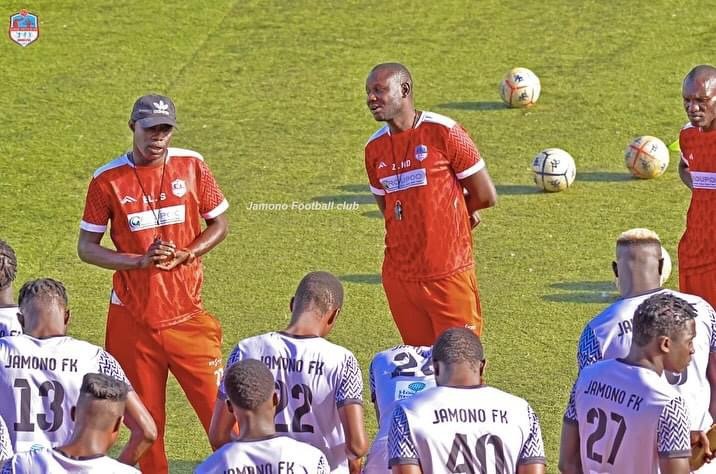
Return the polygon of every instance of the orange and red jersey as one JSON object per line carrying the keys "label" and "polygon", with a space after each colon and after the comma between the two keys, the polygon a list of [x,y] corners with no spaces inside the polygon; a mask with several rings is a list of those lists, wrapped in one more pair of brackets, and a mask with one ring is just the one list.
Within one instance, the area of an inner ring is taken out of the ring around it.
{"label": "orange and red jersey", "polygon": [[[201,219],[212,219],[220,215],[229,207],[214,177],[200,154],[190,150],[169,147],[165,166],[135,167],[126,154],[97,169],[89,186],[84,212],[80,227],[88,232],[104,233],[111,221],[110,236],[118,252],[145,254],[155,237],[174,242],[177,249],[187,248],[202,231]],[[168,272],[154,267],[119,271],[114,273],[112,301],[126,306],[129,311],[149,326],[156,328],[169,326],[187,319],[202,310],[201,289],[203,278],[201,259],[197,258],[192,263],[180,265]]]}
{"label": "orange and red jersey", "polygon": [[384,215],[386,231],[383,274],[406,280],[419,281],[439,279],[474,267],[471,230],[462,187],[459,182],[484,168],[484,163],[476,147],[465,130],[450,118],[430,112],[423,112],[415,127],[393,136],[387,124],[371,137],[365,148],[365,164],[372,193],[385,197],[386,207]]}
{"label": "orange and red jersey", "polygon": [[716,233],[714,226],[716,219],[716,131],[704,131],[700,128],[689,125],[682,128],[679,139],[682,159],[688,166],[693,185],[691,201],[687,214],[686,229],[680,241],[678,251],[680,269],[699,269],[706,270],[716,265]]}

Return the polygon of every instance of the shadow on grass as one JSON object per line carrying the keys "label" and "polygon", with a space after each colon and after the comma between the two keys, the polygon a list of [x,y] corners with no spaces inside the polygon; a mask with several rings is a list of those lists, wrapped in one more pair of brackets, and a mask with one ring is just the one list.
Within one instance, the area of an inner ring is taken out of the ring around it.
{"label": "shadow on grass", "polygon": [[634,178],[627,172],[581,172],[577,171],[576,181],[591,182],[623,182],[632,181]]}
{"label": "shadow on grass", "polygon": [[368,184],[353,184],[349,185],[343,185],[338,188],[342,191],[352,193],[369,193],[369,188]]}
{"label": "shadow on grass", "polygon": [[381,276],[378,274],[353,274],[349,275],[343,275],[338,278],[345,282],[353,283],[366,284],[381,284]]}
{"label": "shadow on grass", "polygon": [[499,184],[501,185],[495,185],[498,195],[525,195],[542,194],[542,191],[537,188],[533,185]]}
{"label": "shadow on grass", "polygon": [[574,282],[563,282],[551,284],[549,287],[560,290],[565,290],[565,292],[542,296],[544,300],[554,302],[589,303],[611,303],[615,301],[618,296],[614,283],[610,281],[578,281]]}
{"label": "shadow on grass", "polygon": [[492,101],[478,101],[474,102],[453,102],[438,104],[435,107],[456,110],[472,110],[481,111],[500,110],[507,109],[506,105],[502,102]]}
{"label": "shadow on grass", "polygon": [[324,203],[328,203],[332,202],[336,204],[344,203],[349,204],[355,203],[360,204],[370,204],[375,203],[375,201],[371,194],[367,193],[368,194],[355,194],[335,195],[331,195],[317,196],[310,199],[313,201]]}
{"label": "shadow on grass", "polygon": [[364,212],[360,215],[370,218],[383,219],[383,215],[379,210],[375,210],[373,211],[368,211]]}

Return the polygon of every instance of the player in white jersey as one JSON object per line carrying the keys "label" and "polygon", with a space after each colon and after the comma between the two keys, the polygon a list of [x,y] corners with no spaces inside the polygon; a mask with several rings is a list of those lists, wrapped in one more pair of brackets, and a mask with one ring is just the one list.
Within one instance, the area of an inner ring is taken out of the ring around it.
{"label": "player in white jersey", "polygon": [[[358,473],[360,469],[360,458],[366,453],[368,445],[363,419],[361,372],[355,356],[348,350],[324,339],[334,326],[343,302],[343,289],[339,280],[328,272],[312,272],[302,279],[290,304],[292,312],[291,322],[284,331],[268,333],[243,340],[234,348],[227,362],[227,368],[242,359],[257,359],[266,364],[273,374],[279,398],[275,417],[276,431],[318,448],[326,455],[332,473]],[[230,440],[236,422],[224,403],[227,398],[225,387],[221,384],[208,436],[215,450]]]}
{"label": "player in white jersey", "polygon": [[526,400],[483,384],[484,352],[479,337],[467,328],[451,328],[442,333],[434,343],[432,355],[437,387],[431,388],[397,404],[393,413],[388,441],[389,461],[393,474],[417,474],[472,472],[488,472],[530,474],[541,474],[545,472],[545,455],[540,425],[537,417]]}
{"label": "player in white jersey", "polygon": [[689,472],[690,445],[702,444],[711,456],[707,438],[700,432],[691,433],[687,407],[683,399],[662,375],[663,371],[681,372],[688,366],[693,352],[693,340],[696,334],[695,310],[688,302],[669,293],[658,293],[651,296],[638,306],[632,322],[632,343],[629,354],[625,358],[600,361],[582,370],[573,388],[564,418],[561,443],[559,468],[562,473],[576,474],[583,472],[644,474],[660,472],[664,474],[685,474]]}
{"label": "player in white jersey", "polygon": [[406,399],[427,389],[435,386],[435,379],[432,365],[431,346],[421,346],[399,345],[390,349],[377,353],[370,364],[369,375],[371,399],[375,407],[379,430],[370,448],[363,470],[363,474],[386,474],[390,473],[387,447],[389,430],[393,411],[397,401]]}
{"label": "player in white jersey", "polygon": [[657,293],[668,293],[690,302],[696,311],[696,336],[693,342],[694,353],[688,368],[681,374],[673,374],[668,371],[663,372],[667,379],[682,396],[687,405],[690,416],[692,431],[705,431],[712,425],[716,404],[716,317],[713,308],[700,297],[660,288],[660,278],[662,262],[661,245],[658,235],[647,229],[632,229],[621,234],[616,241],[616,261],[612,263],[618,282],[621,298],[590,321],[583,330],[578,346],[578,363],[580,371],[586,366],[599,360],[626,357],[630,349],[632,338],[632,320],[635,310],[644,300]]}
{"label": "player in white jersey", "polygon": [[328,462],[322,452],[313,446],[295,440],[287,436],[282,436],[276,432],[274,421],[279,396],[275,391],[274,378],[271,372],[264,363],[254,359],[243,359],[226,369],[223,380],[228,399],[225,405],[232,414],[240,428],[240,433],[236,439],[225,444],[195,469],[195,474],[225,473],[229,472],[242,473],[254,472],[308,474],[329,474]]}
{"label": "player in white jersey", "polygon": [[[78,397],[84,374],[98,372],[127,382],[124,372],[114,358],[98,346],[66,336],[70,312],[67,306],[67,293],[62,283],[51,279],[40,279],[25,283],[19,293],[20,318],[26,334],[0,338],[0,414],[7,423],[15,452],[27,451],[37,445],[53,447],[68,441],[74,425],[70,412]],[[119,459],[128,464],[134,464],[156,437],[156,427],[143,404],[132,389],[127,398],[125,417],[131,436]]]}
{"label": "player in white jersey", "polygon": [[122,423],[122,419],[129,390],[127,384],[110,376],[92,373],[84,375],[77,404],[70,413],[75,421],[75,428],[68,443],[53,449],[41,448],[16,455],[6,463],[0,474],[31,474],[36,473],[51,474],[72,473],[93,474],[139,474],[140,472],[105,455],[116,441]]}
{"label": "player in white jersey", "polygon": [[11,335],[17,335],[22,333],[22,329],[17,316],[19,308],[15,303],[13,299],[13,283],[16,277],[17,263],[16,255],[13,249],[4,241],[0,239],[0,337]]}
{"label": "player in white jersey", "polygon": [[3,461],[12,457],[14,452],[12,446],[9,432],[4,421],[0,415],[0,464],[1,466]]}

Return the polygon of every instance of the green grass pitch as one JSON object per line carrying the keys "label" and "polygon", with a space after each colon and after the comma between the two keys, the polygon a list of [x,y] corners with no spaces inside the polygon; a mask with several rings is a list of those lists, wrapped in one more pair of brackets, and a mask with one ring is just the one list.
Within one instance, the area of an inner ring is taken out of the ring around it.
{"label": "green grass pitch", "polygon": [[[625,228],[647,226],[657,231],[673,258],[690,196],[678,179],[675,154],[666,175],[648,182],[628,178],[621,153],[633,136],[647,134],[672,142],[685,121],[680,95],[681,78],[694,64],[711,61],[716,11],[683,0],[547,1],[344,2],[327,0],[142,2],[13,0],[0,6],[0,79],[0,237],[14,245],[20,260],[19,281],[47,275],[63,280],[69,288],[73,315],[70,334],[102,344],[111,273],[79,262],[75,247],[85,190],[93,170],[130,147],[130,135],[126,123],[134,99],[154,90],[174,97],[181,123],[173,144],[203,152],[230,201],[230,237],[206,258],[205,302],[224,324],[226,353],[242,337],[283,327],[288,319],[288,300],[302,274],[320,268],[339,274],[347,290],[346,309],[330,339],[355,351],[365,375],[371,355],[398,342],[379,281],[384,226],[366,186],[362,149],[367,138],[378,126],[365,108],[364,79],[374,63],[393,60],[405,63],[414,72],[417,107],[455,117],[470,131],[483,154],[500,195],[497,208],[485,212],[474,241],[486,326],[489,383],[527,398],[541,417],[550,471],[555,473],[562,413],[575,372],[575,344],[584,322],[614,298],[610,269],[614,237]],[[177,384],[170,382],[167,444],[173,472],[186,472],[209,453],[208,442]],[[535,192],[529,170],[530,158],[544,147],[562,147],[574,156],[578,171],[574,188],[554,196]],[[531,110],[508,110],[499,105],[498,81],[514,66],[530,67],[542,80],[542,97]],[[40,40],[24,49],[7,38],[8,17],[24,7],[40,16]],[[249,204],[295,202],[357,202],[358,209],[250,211]],[[370,405],[365,406],[370,433],[377,428]],[[676,273],[666,286],[676,287]]]}

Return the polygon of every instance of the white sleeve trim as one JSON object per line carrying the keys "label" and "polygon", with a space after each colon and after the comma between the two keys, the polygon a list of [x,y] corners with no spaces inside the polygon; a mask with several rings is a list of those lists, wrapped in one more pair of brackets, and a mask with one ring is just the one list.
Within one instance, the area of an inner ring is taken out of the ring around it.
{"label": "white sleeve trim", "polygon": [[105,233],[107,226],[105,225],[98,225],[86,222],[87,221],[81,220],[80,227],[83,230],[96,233]]}
{"label": "white sleeve trim", "polygon": [[201,216],[205,219],[211,219],[215,218],[223,213],[227,210],[229,206],[228,202],[225,198],[217,207]]}
{"label": "white sleeve trim", "polygon": [[371,191],[374,195],[382,196],[386,195],[386,192],[382,189],[373,187],[372,185],[369,186]]}
{"label": "white sleeve trim", "polygon": [[476,173],[485,168],[485,163],[483,159],[480,159],[472,166],[462,172],[456,173],[456,177],[460,180],[464,179]]}

